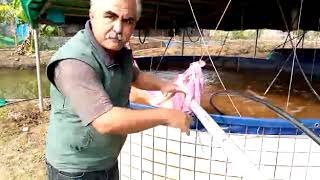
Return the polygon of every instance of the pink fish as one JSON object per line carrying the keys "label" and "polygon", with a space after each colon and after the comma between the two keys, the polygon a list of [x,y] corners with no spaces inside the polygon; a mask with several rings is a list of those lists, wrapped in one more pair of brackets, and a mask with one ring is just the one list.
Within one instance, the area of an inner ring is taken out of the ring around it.
{"label": "pink fish", "polygon": [[187,113],[191,113],[191,110],[189,106],[191,100],[195,100],[200,105],[201,98],[204,88],[204,80],[203,76],[202,69],[205,65],[204,61],[201,60],[196,62],[191,63],[188,69],[184,73],[180,74],[174,79],[174,83],[182,90],[186,93],[185,94],[181,93],[177,93],[170,99],[166,97],[159,91],[149,91],[141,90],[136,88],[132,88],[130,96],[130,101],[141,101],[150,105],[161,107],[177,109],[181,110]]}

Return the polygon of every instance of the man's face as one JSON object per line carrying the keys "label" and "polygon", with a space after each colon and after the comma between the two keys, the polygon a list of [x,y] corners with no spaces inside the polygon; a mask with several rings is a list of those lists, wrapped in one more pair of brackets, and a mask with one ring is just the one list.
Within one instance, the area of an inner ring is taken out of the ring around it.
{"label": "man's face", "polygon": [[92,28],[93,33],[96,39],[100,45],[109,51],[117,51],[121,49],[129,40],[134,30],[137,19],[136,0],[109,0],[105,1],[99,0],[95,2],[98,3],[92,10],[90,13],[90,17]]}

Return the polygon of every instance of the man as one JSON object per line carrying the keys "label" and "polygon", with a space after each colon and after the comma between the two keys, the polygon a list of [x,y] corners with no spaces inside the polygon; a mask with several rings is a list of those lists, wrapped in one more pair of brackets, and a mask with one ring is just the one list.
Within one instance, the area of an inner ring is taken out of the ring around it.
{"label": "man", "polygon": [[91,0],[90,19],[86,24],[85,29],[80,31],[63,46],[57,52],[52,58],[47,67],[47,76],[51,83],[50,91],[52,108],[49,123],[46,147],[46,159],[48,171],[48,179],[52,180],[61,179],[118,179],[117,158],[128,134],[137,132],[160,125],[166,125],[181,129],[182,132],[188,132],[188,128],[191,122],[191,118],[182,112],[177,110],[160,108],[144,110],[132,110],[128,108],[128,101],[131,85],[146,90],[160,90],[164,93],[174,93],[179,90],[176,85],[140,71],[132,66],[132,52],[123,46],[129,41],[141,12],[140,2],[135,0]]}

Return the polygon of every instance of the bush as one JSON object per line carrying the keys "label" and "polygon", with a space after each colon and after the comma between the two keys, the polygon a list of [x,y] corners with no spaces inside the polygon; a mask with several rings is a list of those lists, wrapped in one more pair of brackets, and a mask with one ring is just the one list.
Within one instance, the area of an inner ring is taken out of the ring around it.
{"label": "bush", "polygon": [[256,30],[247,30],[243,31],[242,30],[238,31],[232,31],[231,34],[231,38],[234,39],[255,39],[256,37]]}

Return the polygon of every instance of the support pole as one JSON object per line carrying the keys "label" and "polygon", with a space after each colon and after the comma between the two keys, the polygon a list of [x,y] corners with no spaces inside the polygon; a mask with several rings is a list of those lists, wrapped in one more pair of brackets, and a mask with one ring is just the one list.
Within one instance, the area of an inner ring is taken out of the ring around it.
{"label": "support pole", "polygon": [[182,49],[181,56],[184,56],[184,52],[185,40],[185,29],[183,29],[182,43]]}
{"label": "support pole", "polygon": [[36,62],[36,68],[37,78],[38,90],[38,94],[39,108],[40,112],[43,112],[43,105],[42,88],[41,78],[40,69],[40,60],[39,43],[39,33],[37,29],[33,29],[34,37],[35,52]]}
{"label": "support pole", "polygon": [[256,29],[256,34],[255,45],[254,58],[255,60],[256,56],[257,50],[258,39],[259,33],[259,29]]}
{"label": "support pole", "polygon": [[253,162],[239,146],[224,132],[220,127],[210,116],[198,103],[193,100],[192,100],[190,104],[190,108],[200,121],[209,133],[210,135],[214,137],[214,141],[219,145],[220,145],[225,153],[225,154],[231,161],[235,166],[236,168],[241,169],[241,174],[242,172],[243,179],[252,180],[266,180],[268,179],[262,172]]}

